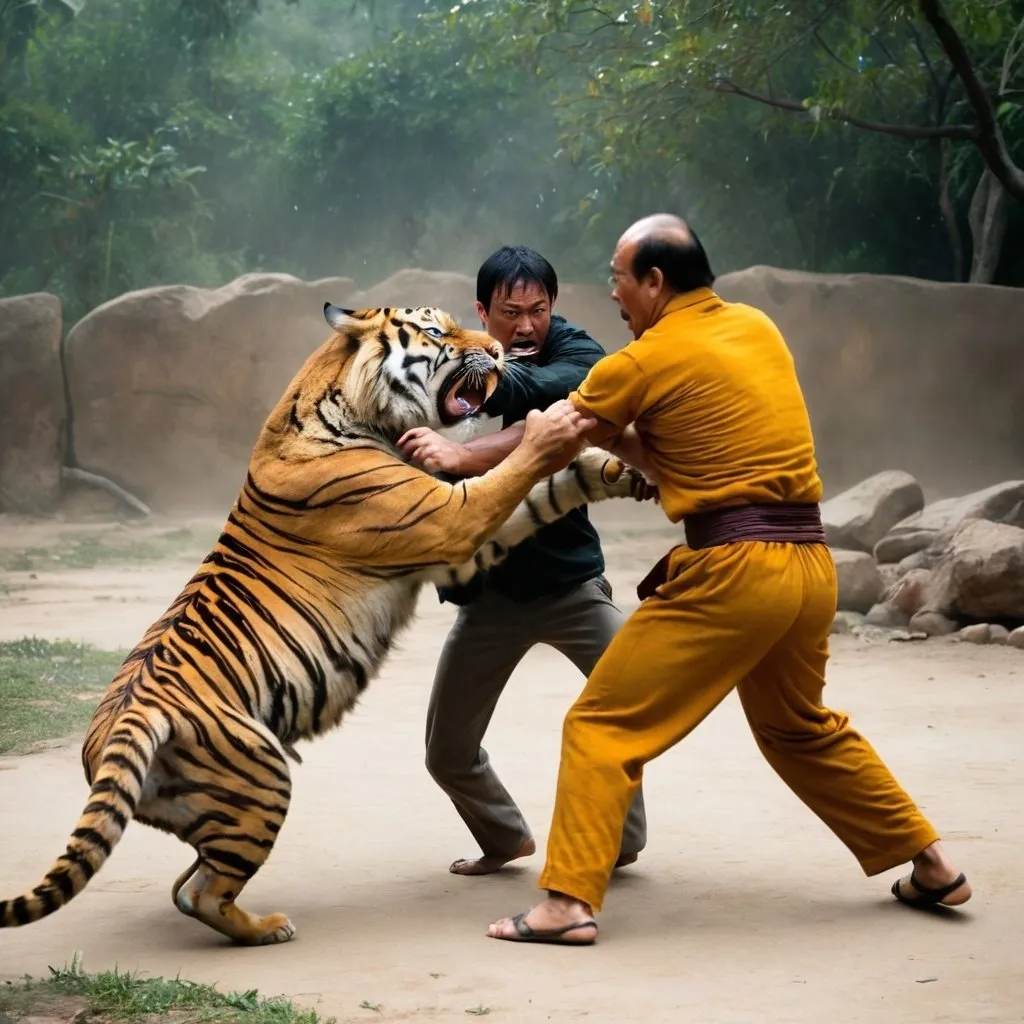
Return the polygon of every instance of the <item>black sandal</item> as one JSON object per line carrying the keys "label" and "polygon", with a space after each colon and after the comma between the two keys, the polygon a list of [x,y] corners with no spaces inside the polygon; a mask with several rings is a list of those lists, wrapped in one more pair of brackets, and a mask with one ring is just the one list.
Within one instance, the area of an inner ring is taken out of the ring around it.
{"label": "black sandal", "polygon": [[950,906],[942,901],[967,882],[966,876],[962,871],[953,882],[946,886],[938,888],[931,888],[923,885],[917,880],[916,872],[912,871],[909,882],[919,894],[911,898],[903,895],[900,890],[900,878],[894,882],[891,889],[892,894],[901,902],[907,905],[917,907],[929,907],[937,905]]}
{"label": "black sandal", "polygon": [[[596,939],[597,923],[594,919],[571,923],[559,929],[541,930],[534,929],[525,922],[527,910],[511,918],[517,934],[513,936],[493,936],[508,941],[543,943],[566,945],[592,945]],[[584,928],[594,928],[594,934],[591,938],[577,940],[565,938],[566,934]]]}

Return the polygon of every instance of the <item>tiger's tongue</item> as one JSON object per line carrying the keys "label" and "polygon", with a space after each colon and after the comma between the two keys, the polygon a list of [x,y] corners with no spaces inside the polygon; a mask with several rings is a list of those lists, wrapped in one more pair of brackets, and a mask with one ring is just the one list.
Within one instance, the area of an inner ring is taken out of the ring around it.
{"label": "tiger's tongue", "polygon": [[449,396],[446,402],[447,411],[453,415],[462,415],[474,412],[477,407],[465,398],[460,395],[457,396]]}

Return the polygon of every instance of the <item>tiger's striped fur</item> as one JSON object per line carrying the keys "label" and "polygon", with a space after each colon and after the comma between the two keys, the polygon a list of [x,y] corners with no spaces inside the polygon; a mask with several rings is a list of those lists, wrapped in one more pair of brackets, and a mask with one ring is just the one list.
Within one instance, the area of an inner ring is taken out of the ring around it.
{"label": "tiger's striped fur", "polygon": [[335,727],[378,671],[397,633],[409,622],[422,584],[463,581],[501,560],[512,546],[580,504],[618,496],[647,497],[643,478],[602,451],[587,448],[569,467],[536,485],[513,454],[487,475],[450,485],[405,463],[394,444],[403,431],[418,425],[442,426],[478,409],[496,386],[503,362],[501,348],[485,334],[461,329],[448,314],[432,308],[343,311],[327,304],[324,315],[336,332],[305,363],[263,425],[241,491],[214,548],[172,604],[127,657],[99,704],[83,743],[82,760],[91,793],[65,850],[33,891],[0,903],[0,927],[23,925],[54,912],[83,889],[106,860],[131,818],[175,835],[195,848],[198,859],[175,883],[171,894],[178,908],[238,942],[256,944],[288,940],[295,930],[285,915],[251,916],[234,901],[269,855],[290,806],[292,745]]}

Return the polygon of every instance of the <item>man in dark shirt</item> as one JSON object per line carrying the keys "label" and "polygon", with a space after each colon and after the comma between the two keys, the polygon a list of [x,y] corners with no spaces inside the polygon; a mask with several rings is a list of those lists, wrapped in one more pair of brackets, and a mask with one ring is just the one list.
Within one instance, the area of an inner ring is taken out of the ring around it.
{"label": "man in dark shirt", "polygon": [[[599,538],[584,506],[574,510],[513,549],[505,561],[464,588],[439,588],[439,597],[461,606],[438,663],[428,709],[426,736],[427,768],[451,800],[481,848],[480,858],[455,860],[449,871],[471,876],[493,872],[509,861],[535,853],[535,841],[519,809],[499,779],[481,743],[501,693],[519,662],[534,645],[544,642],[562,653],[587,677],[625,618],[612,600]],[[605,351],[588,333],[551,312],[557,293],[557,276],[548,261],[530,248],[504,246],[485,261],[478,272],[476,308],[484,328],[515,359],[482,412],[502,418],[502,430],[460,445],[425,427],[407,432],[398,443],[408,459],[426,469],[459,477],[480,475],[499,463],[520,441],[529,409],[544,409],[576,390]],[[638,791],[626,822],[617,867],[634,862],[647,841],[642,791]]]}

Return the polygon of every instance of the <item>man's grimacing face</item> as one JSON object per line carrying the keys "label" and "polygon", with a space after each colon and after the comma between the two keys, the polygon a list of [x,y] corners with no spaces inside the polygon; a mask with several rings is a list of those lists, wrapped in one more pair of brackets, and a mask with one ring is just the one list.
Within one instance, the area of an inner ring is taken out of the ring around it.
{"label": "man's grimacing face", "polygon": [[489,310],[477,301],[476,308],[482,324],[489,335],[500,343],[506,353],[519,356],[535,356],[542,347],[550,328],[552,311],[552,303],[545,289],[535,282],[518,282],[508,292],[500,284],[492,294]]}

